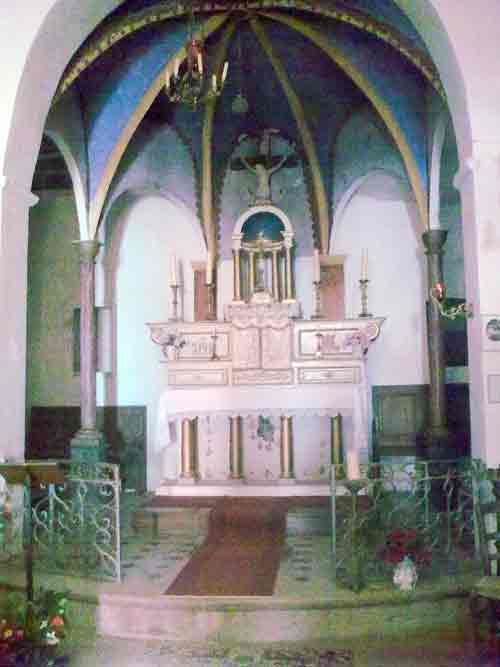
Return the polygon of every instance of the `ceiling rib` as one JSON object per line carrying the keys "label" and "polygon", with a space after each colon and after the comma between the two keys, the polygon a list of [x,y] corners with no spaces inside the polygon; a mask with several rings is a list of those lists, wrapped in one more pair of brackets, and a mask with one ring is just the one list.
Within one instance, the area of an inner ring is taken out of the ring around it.
{"label": "ceiling rib", "polygon": [[[90,232],[90,237],[94,238],[97,232],[108,191],[121,159],[125,152],[134,134],[149,108],[165,84],[165,69],[160,72],[134,111],[115,146],[109,158],[104,172],[95,195],[90,204],[90,218],[89,222]],[[219,29],[225,22],[230,14],[214,15],[202,25],[195,35],[196,39],[207,36]],[[183,46],[178,52],[173,55],[165,67],[172,73],[176,59],[182,60],[186,58],[186,50]]]}
{"label": "ceiling rib", "polygon": [[334,61],[368,98],[383,120],[401,153],[416,200],[423,233],[428,227],[428,215],[427,190],[422,181],[414,155],[402,131],[400,126],[391,109],[380,97],[364,74],[354,65],[346,54],[337,46],[332,45],[322,34],[300,19],[275,12],[265,12],[264,15],[268,18],[282,23],[302,34],[309,39]]}
{"label": "ceiling rib", "polygon": [[298,96],[290,83],[288,76],[280,60],[275,54],[270,40],[265,30],[259,21],[255,18],[250,21],[253,30],[261,46],[271,63],[292,111],[306,155],[310,172],[315,206],[313,208],[312,214],[317,216],[316,224],[319,230],[319,237],[321,253],[328,253],[329,217],[327,199],[320,166],[313,138],[306,119],[303,107]]}
{"label": "ceiling rib", "polygon": [[[217,250],[217,242],[216,227],[213,217],[213,169],[212,160],[214,120],[218,97],[214,97],[207,102],[204,118],[202,136],[202,173],[201,206],[202,224],[206,239],[207,247],[214,258]],[[214,72],[218,72],[222,66],[227,54],[228,46],[236,26],[236,21],[231,21],[224,32],[214,57]]]}

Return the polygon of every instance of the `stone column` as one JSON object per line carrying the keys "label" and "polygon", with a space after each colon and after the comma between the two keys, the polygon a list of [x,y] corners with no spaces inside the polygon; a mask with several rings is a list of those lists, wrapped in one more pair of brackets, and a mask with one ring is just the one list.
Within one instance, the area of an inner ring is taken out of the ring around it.
{"label": "stone column", "polygon": [[181,425],[181,473],[179,482],[184,483],[195,483],[198,477],[198,469],[197,442],[197,418],[193,419],[183,418]]}
{"label": "stone column", "polygon": [[242,302],[241,285],[241,244],[242,234],[234,234],[232,238],[233,242],[233,300],[236,302]]}
{"label": "stone column", "polygon": [[294,481],[293,441],[292,416],[281,416],[281,431],[280,454],[281,471],[280,478],[280,482],[287,482],[289,483]]}
{"label": "stone column", "polygon": [[234,278],[234,284],[233,297],[234,301],[239,302],[241,301],[241,273],[240,250],[238,249],[233,250],[234,256],[233,262]]}
{"label": "stone column", "polygon": [[292,250],[293,240],[292,235],[288,232],[284,232],[285,258],[285,283],[286,287],[285,292],[285,299],[288,301],[294,301],[293,281],[292,260]]}
{"label": "stone column", "polygon": [[242,439],[242,418],[239,416],[229,416],[230,426],[230,447],[229,452],[230,476],[231,480],[241,480],[243,477],[243,462]]}
{"label": "stone column", "polygon": [[279,281],[278,258],[278,250],[274,249],[272,251],[272,278],[273,282],[272,286],[273,290],[273,298],[278,302],[280,297],[279,288]]}
{"label": "stone column", "polygon": [[331,463],[335,465],[343,464],[344,460],[343,453],[342,430],[342,414],[337,414],[336,416],[331,418]]}
{"label": "stone column", "polygon": [[96,368],[97,354],[95,296],[95,261],[100,245],[95,239],[76,242],[79,248],[80,258],[80,379],[81,427],[71,441],[71,456],[74,460],[90,462],[98,462],[104,458],[104,437],[96,428]]}
{"label": "stone column", "polygon": [[253,295],[255,290],[255,253],[251,250],[248,255],[249,259],[249,271],[250,293],[250,299]]}
{"label": "stone column", "polygon": [[[429,299],[427,305],[427,320],[430,386],[429,421],[426,441],[427,454],[430,458],[439,457],[444,454],[448,443],[448,435],[446,409],[445,365],[444,333],[443,325],[437,304]],[[447,235],[446,230],[434,229],[423,233],[422,238],[427,258],[428,278],[428,284],[429,290],[438,282],[443,282],[442,258],[444,245]]]}

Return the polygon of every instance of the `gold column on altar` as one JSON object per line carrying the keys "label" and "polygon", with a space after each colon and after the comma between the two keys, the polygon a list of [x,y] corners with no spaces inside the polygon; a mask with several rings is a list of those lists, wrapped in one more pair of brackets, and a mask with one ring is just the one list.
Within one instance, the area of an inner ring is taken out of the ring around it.
{"label": "gold column on altar", "polygon": [[342,430],[342,416],[340,413],[331,418],[331,463],[335,465],[342,464],[344,461],[343,453]]}
{"label": "gold column on altar", "polygon": [[197,480],[198,476],[197,435],[197,418],[193,419],[183,418],[181,428],[181,470],[180,481],[193,482]]}
{"label": "gold column on altar", "polygon": [[273,248],[272,253],[272,283],[273,297],[275,301],[279,301],[280,292],[279,291],[279,280],[278,257],[278,250]]}
{"label": "gold column on altar", "polygon": [[294,300],[293,278],[292,263],[292,254],[293,236],[288,232],[283,233],[285,250],[285,300],[290,301]]}
{"label": "gold column on altar", "polygon": [[243,478],[243,452],[242,447],[243,443],[242,438],[242,418],[239,416],[229,416],[230,426],[230,446],[229,450],[230,478],[233,480],[239,480]]}
{"label": "gold column on altar", "polygon": [[292,416],[281,416],[281,431],[280,454],[281,471],[280,478],[281,481],[293,481],[294,477],[293,446]]}
{"label": "gold column on altar", "polygon": [[251,250],[248,254],[249,262],[249,280],[250,296],[254,295],[255,289],[255,252]]}

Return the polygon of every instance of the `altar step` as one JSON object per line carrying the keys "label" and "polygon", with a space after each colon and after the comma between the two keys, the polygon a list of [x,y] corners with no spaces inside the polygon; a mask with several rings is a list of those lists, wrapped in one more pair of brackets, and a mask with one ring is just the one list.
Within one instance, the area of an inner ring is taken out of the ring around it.
{"label": "altar step", "polygon": [[317,496],[330,496],[330,486],[327,481],[291,480],[251,481],[235,482],[231,480],[215,481],[202,480],[194,483],[189,483],[173,481],[163,482],[156,490],[156,496],[193,497],[218,497],[223,496],[246,497],[256,497],[260,496],[271,497],[281,497],[300,496],[304,497]]}

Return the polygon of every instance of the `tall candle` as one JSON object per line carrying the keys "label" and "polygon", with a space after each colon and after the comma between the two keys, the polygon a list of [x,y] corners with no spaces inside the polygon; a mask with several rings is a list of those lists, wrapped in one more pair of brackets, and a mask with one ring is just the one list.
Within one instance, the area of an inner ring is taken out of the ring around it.
{"label": "tall candle", "polygon": [[226,79],[228,71],[228,62],[227,60],[224,64],[222,75],[222,83],[224,83]]}
{"label": "tall candle", "polygon": [[368,280],[368,251],[365,247],[362,251],[361,262],[361,280]]}
{"label": "tall candle", "polygon": [[357,450],[351,450],[347,452],[347,475],[349,480],[356,480],[361,478],[360,470],[359,459],[359,454]]}
{"label": "tall candle", "polygon": [[314,282],[319,283],[321,279],[320,257],[318,249],[314,249]]}
{"label": "tall candle", "polygon": [[209,285],[212,283],[213,263],[212,253],[209,251],[207,256],[206,271],[206,284]]}
{"label": "tall candle", "polygon": [[199,75],[203,74],[202,54],[199,52],[197,55],[198,72],[201,74]]}
{"label": "tall candle", "polygon": [[217,90],[217,85],[216,76],[214,73],[212,76],[212,86],[213,92],[216,92]]}
{"label": "tall candle", "polygon": [[172,256],[171,254],[170,269],[170,282],[171,286],[177,286],[178,284],[177,265],[177,258],[175,254],[173,254]]}

